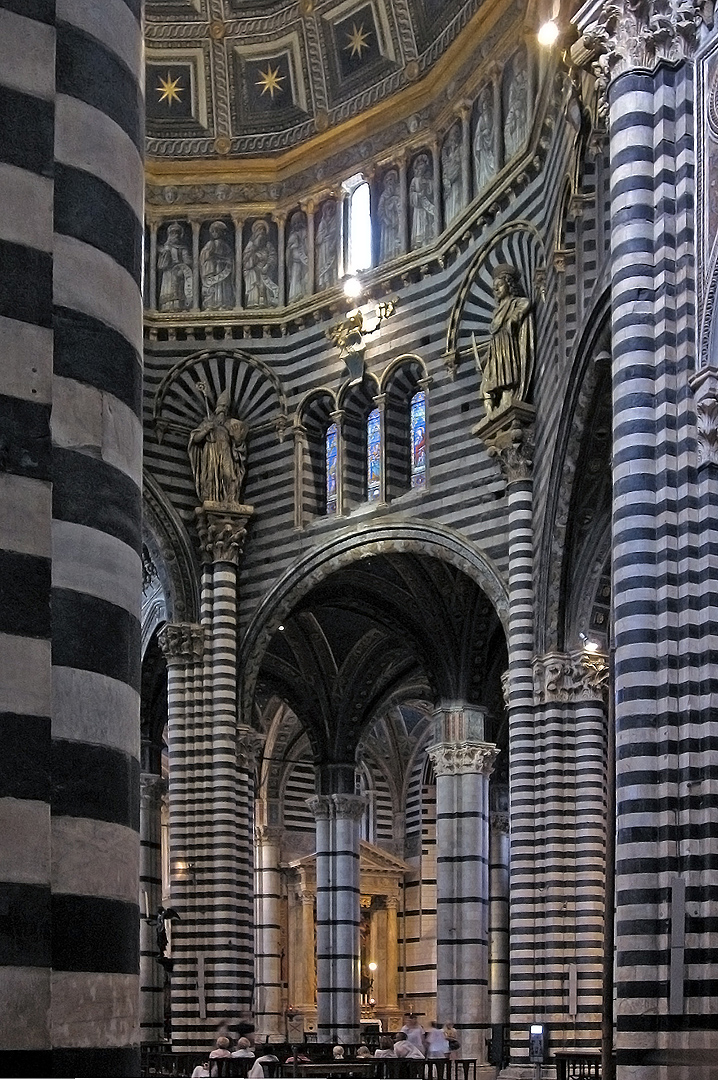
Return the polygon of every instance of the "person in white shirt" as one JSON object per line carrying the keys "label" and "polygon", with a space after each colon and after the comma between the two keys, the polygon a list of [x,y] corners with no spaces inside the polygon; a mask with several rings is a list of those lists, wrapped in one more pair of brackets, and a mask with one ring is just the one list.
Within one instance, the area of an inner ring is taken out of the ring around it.
{"label": "person in white shirt", "polygon": [[191,1075],[192,1078],[206,1077],[210,1077],[210,1062],[208,1060],[196,1066]]}
{"label": "person in white shirt", "polygon": [[396,1056],[392,1039],[387,1036],[382,1036],[380,1040],[380,1048],[375,1051],[374,1056],[376,1058],[395,1058]]}
{"label": "person in white shirt", "polygon": [[448,1056],[449,1050],[449,1045],[448,1040],[441,1027],[436,1021],[432,1021],[431,1026],[426,1033],[426,1042],[427,1052],[426,1056],[429,1058],[444,1058]]}
{"label": "person in white shirt", "polygon": [[230,1055],[234,1058],[254,1058],[254,1054],[251,1048],[251,1044],[247,1038],[243,1037],[238,1040],[237,1049]]}
{"label": "person in white shirt", "polygon": [[395,1037],[394,1050],[396,1058],[401,1058],[424,1059],[425,1056],[422,1050],[407,1038],[407,1034],[402,1030],[397,1033]]}
{"label": "person in white shirt", "polygon": [[401,1029],[406,1035],[408,1041],[418,1048],[423,1052],[425,1043],[425,1033],[423,1028],[415,1015],[409,1013],[406,1023]]}

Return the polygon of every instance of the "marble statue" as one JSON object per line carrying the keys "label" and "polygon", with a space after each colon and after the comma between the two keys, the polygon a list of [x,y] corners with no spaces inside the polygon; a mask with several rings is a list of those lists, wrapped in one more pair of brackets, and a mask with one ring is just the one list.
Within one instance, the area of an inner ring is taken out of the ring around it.
{"label": "marble statue", "polygon": [[304,214],[300,211],[296,211],[290,218],[286,249],[286,256],[288,291],[288,304],[305,296],[307,292],[308,262],[307,237],[307,224]]}
{"label": "marble statue", "polygon": [[520,273],[513,265],[499,264],[493,271],[493,289],[495,307],[490,327],[490,339],[487,356],[482,369],[481,391],[488,417],[504,410],[517,401],[526,401],[532,372],[534,355],[534,322],[531,301],[522,293]]}
{"label": "marble statue", "polygon": [[521,51],[515,55],[512,66],[508,92],[504,132],[505,157],[507,161],[522,148],[527,134],[528,94],[526,54]]}
{"label": "marble statue", "polygon": [[279,289],[277,279],[277,248],[270,236],[270,227],[268,222],[263,219],[258,219],[253,222],[249,239],[245,246],[243,257],[245,304],[246,308],[266,308],[277,307],[279,303]]}
{"label": "marble statue", "polygon": [[192,255],[184,239],[184,227],[178,222],[172,222],[168,226],[166,240],[159,250],[157,257],[157,267],[160,277],[159,311],[183,311],[193,308],[193,292]]}
{"label": "marble statue", "polygon": [[225,310],[233,308],[235,301],[234,278],[234,253],[226,238],[228,230],[224,221],[215,221],[209,227],[210,238],[203,246],[200,253],[200,276],[202,295],[202,305],[204,310]]}
{"label": "marble statue", "polygon": [[229,416],[230,394],[226,389],[218,396],[214,412],[210,414],[190,433],[188,450],[198,496],[203,504],[211,503],[227,506],[239,504],[246,472],[248,424]]}
{"label": "marble statue", "polygon": [[338,221],[335,202],[331,201],[324,202],[316,234],[317,260],[317,287],[320,291],[335,284],[338,279]]}
{"label": "marble statue", "polygon": [[462,162],[461,129],[459,124],[455,123],[450,130],[442,150],[442,174],[444,198],[445,224],[449,224],[461,211],[463,204],[462,177]]}
{"label": "marble statue", "polygon": [[476,189],[478,194],[497,172],[493,89],[491,85],[485,85],[478,99],[476,128],[473,147]]}
{"label": "marble statue", "polygon": [[402,253],[401,236],[401,198],[399,190],[399,177],[396,169],[389,169],[384,178],[382,191],[378,205],[378,214],[380,230],[379,261],[383,262],[396,257]]}
{"label": "marble statue", "polygon": [[430,160],[427,154],[421,154],[416,158],[413,168],[413,177],[411,181],[409,192],[409,200],[411,208],[411,245],[412,249],[420,248],[428,243],[434,238],[435,232],[436,208],[434,198],[434,187]]}

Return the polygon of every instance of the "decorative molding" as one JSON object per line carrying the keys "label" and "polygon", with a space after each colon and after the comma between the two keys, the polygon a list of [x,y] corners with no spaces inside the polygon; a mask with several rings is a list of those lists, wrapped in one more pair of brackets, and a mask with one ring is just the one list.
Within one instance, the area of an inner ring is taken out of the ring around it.
{"label": "decorative molding", "polygon": [[166,625],[158,635],[158,642],[161,650],[167,662],[186,663],[197,661],[202,658],[204,650],[205,632],[204,627],[190,623],[175,623]]}
{"label": "decorative molding", "polygon": [[534,677],[534,695],[536,704],[560,703],[573,703],[592,700],[603,701],[608,690],[609,672],[608,658],[601,653],[582,650],[573,654],[553,652],[534,659],[533,665]]}
{"label": "decorative molding", "polygon": [[521,402],[516,402],[500,413],[479,422],[471,431],[485,444],[489,456],[496,458],[508,484],[530,480],[532,475],[534,444],[534,424],[535,408]]}
{"label": "decorative molding", "polygon": [[237,566],[242,555],[247,532],[247,526],[254,512],[254,507],[242,505],[234,509],[224,508],[218,503],[214,509],[213,504],[205,503],[195,511],[202,563],[209,564],[219,562],[226,562]]}
{"label": "decorative molding", "polygon": [[239,767],[250,773],[254,772],[266,738],[262,733],[247,725],[242,725],[237,728],[237,738],[236,742],[237,754],[237,760]]}
{"label": "decorative molding", "polygon": [[427,753],[431,760],[437,777],[442,776],[478,773],[487,777],[491,775],[494,763],[499,753],[498,747],[489,743],[469,741],[457,743],[439,743],[427,748]]}

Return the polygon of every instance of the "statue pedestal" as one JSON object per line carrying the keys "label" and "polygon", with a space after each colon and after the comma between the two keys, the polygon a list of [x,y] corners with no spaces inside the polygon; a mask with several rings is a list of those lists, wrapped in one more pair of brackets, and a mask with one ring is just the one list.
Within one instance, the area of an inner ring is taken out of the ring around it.
{"label": "statue pedestal", "polygon": [[533,454],[535,408],[523,402],[516,402],[505,409],[486,417],[472,428],[472,434],[476,435],[485,445],[490,456],[497,458],[508,482],[530,477]]}
{"label": "statue pedestal", "polygon": [[254,514],[254,507],[238,503],[224,503],[205,501],[202,506],[195,509],[196,522],[199,538],[202,563],[226,562],[237,565],[242,554],[248,524]]}

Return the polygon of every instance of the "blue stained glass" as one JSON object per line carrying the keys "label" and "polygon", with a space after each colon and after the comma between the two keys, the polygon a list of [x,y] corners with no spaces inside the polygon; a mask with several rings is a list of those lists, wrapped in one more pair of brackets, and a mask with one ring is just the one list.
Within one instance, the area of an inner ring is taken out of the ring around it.
{"label": "blue stained glass", "polygon": [[420,391],[414,395],[411,401],[411,487],[415,488],[423,486],[426,480],[426,401],[424,392]]}
{"label": "blue stained glass", "polygon": [[369,502],[380,498],[381,488],[382,455],[381,438],[381,426],[379,409],[374,409],[367,418],[367,498]]}
{"label": "blue stained glass", "polygon": [[337,475],[338,453],[338,442],[337,425],[333,424],[327,429],[325,441],[326,465],[326,514],[334,514],[337,510]]}

